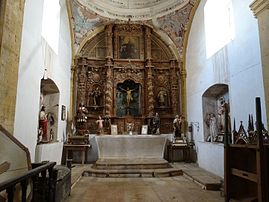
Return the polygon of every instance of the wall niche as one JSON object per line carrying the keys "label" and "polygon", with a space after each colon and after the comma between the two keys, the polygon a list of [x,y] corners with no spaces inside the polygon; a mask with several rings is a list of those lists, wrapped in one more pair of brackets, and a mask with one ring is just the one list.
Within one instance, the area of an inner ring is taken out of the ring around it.
{"label": "wall niche", "polygon": [[38,141],[37,139],[38,144],[43,143],[56,142],[57,140],[58,121],[59,101],[59,97],[60,95],[59,90],[57,86],[53,80],[49,79],[41,79],[40,105],[39,118],[38,137]]}
{"label": "wall niche", "polygon": [[[204,140],[207,142],[218,142],[223,143],[224,139],[224,115],[225,109],[228,109],[228,115],[230,111],[229,102],[229,90],[228,85],[224,84],[216,84],[214,85],[209,87],[204,93],[202,97],[203,108]],[[228,124],[229,132],[230,130],[230,118],[227,119],[229,119]]]}

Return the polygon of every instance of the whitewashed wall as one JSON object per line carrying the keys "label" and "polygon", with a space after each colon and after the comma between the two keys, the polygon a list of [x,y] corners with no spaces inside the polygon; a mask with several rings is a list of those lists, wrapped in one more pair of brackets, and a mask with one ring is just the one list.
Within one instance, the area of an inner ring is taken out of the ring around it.
{"label": "whitewashed wall", "polygon": [[[54,53],[48,46],[41,36],[42,26],[43,0],[26,0],[25,6],[24,19],[21,48],[17,96],[15,121],[14,132],[15,137],[21,141],[30,151],[32,161],[36,161],[49,160],[53,154],[55,162],[60,163],[62,152],[62,142],[66,134],[66,121],[61,121],[61,105],[66,105],[66,111],[69,111],[70,99],[70,74],[72,55],[71,42],[68,18],[65,2],[61,0],[60,21],[59,47],[58,53]],[[42,150],[47,152],[45,153],[41,153],[37,151],[39,157],[35,158],[35,149],[36,151],[38,121],[40,94],[40,81],[44,73],[44,64],[48,70],[48,75],[56,84],[60,92],[59,109],[57,139],[60,143],[55,143],[43,145]]]}
{"label": "whitewashed wall", "polygon": [[[188,42],[186,59],[187,79],[187,106],[188,122],[199,122],[199,130],[194,130],[194,137],[198,155],[198,162],[199,166],[218,175],[223,177],[223,166],[224,162],[223,149],[223,144],[217,143],[212,143],[204,142],[202,106],[202,95],[207,88],[217,83],[224,83],[229,85],[229,91],[231,119],[236,118],[237,130],[241,120],[245,123],[245,127],[247,127],[248,114],[253,113],[255,118],[255,97],[258,96],[262,98],[262,103],[263,113],[265,108],[264,101],[264,91],[262,79],[260,53],[257,22],[252,13],[249,6],[252,0],[239,1],[233,0],[235,32],[235,39],[217,53],[208,59],[206,57],[206,47],[204,23],[204,6],[207,0],[202,0],[194,17],[190,33]],[[221,75],[215,69],[219,67],[226,67],[226,73]],[[266,121],[264,112],[263,114],[263,120]]]}

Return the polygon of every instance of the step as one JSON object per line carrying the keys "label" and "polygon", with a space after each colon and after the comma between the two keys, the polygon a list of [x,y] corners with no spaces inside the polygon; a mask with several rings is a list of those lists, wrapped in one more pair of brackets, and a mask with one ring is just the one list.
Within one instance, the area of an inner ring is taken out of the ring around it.
{"label": "step", "polygon": [[170,168],[172,167],[167,161],[163,159],[149,158],[142,158],[144,159],[138,158],[131,158],[126,159],[122,158],[121,159],[111,158],[107,158],[105,159],[100,159],[94,164],[93,168],[103,170],[117,170],[136,169],[159,169]]}
{"label": "step", "polygon": [[177,169],[173,168],[157,169],[129,169],[121,170],[123,169],[117,170],[109,170],[103,169],[105,170],[99,169],[92,168],[85,170],[82,175],[82,176],[86,176],[105,177],[169,177],[174,176],[183,175],[183,174],[182,170]]}

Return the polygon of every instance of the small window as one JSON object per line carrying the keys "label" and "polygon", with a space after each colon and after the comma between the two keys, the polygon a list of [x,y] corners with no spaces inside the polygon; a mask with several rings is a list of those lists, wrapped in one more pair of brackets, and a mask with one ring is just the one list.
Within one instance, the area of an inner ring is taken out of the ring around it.
{"label": "small window", "polygon": [[58,53],[58,44],[59,38],[60,18],[60,5],[58,0],[44,0],[43,9],[42,31],[42,37],[46,40],[49,45],[53,50],[57,55]]}

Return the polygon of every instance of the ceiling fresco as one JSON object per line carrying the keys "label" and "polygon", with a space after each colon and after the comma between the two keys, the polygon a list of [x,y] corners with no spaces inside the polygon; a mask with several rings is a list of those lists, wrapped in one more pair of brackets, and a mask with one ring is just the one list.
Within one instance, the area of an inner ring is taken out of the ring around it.
{"label": "ceiling fresco", "polygon": [[[74,50],[76,54],[83,39],[95,31],[95,29],[111,22],[125,22],[130,20],[135,23],[149,24],[156,30],[160,30],[166,34],[176,46],[179,55],[182,55],[183,51],[183,43],[186,31],[189,27],[190,19],[192,10],[195,4],[198,0],[149,0],[145,1],[139,0],[126,1],[120,0],[102,0],[89,2],[89,0],[70,0],[71,16],[71,22],[73,30],[74,40]],[[108,8],[112,9],[114,6],[119,16],[120,14],[120,9],[128,10],[130,13],[123,18],[120,15],[118,18],[106,14],[109,13]],[[150,9],[158,7],[159,11],[155,10],[153,13],[152,9],[150,15],[142,9]],[[144,17],[134,17],[138,12],[143,13],[144,11]],[[103,5],[102,12],[98,11],[97,1],[99,5]],[[133,8],[137,12],[131,12]],[[96,4],[95,7],[91,5]]]}

